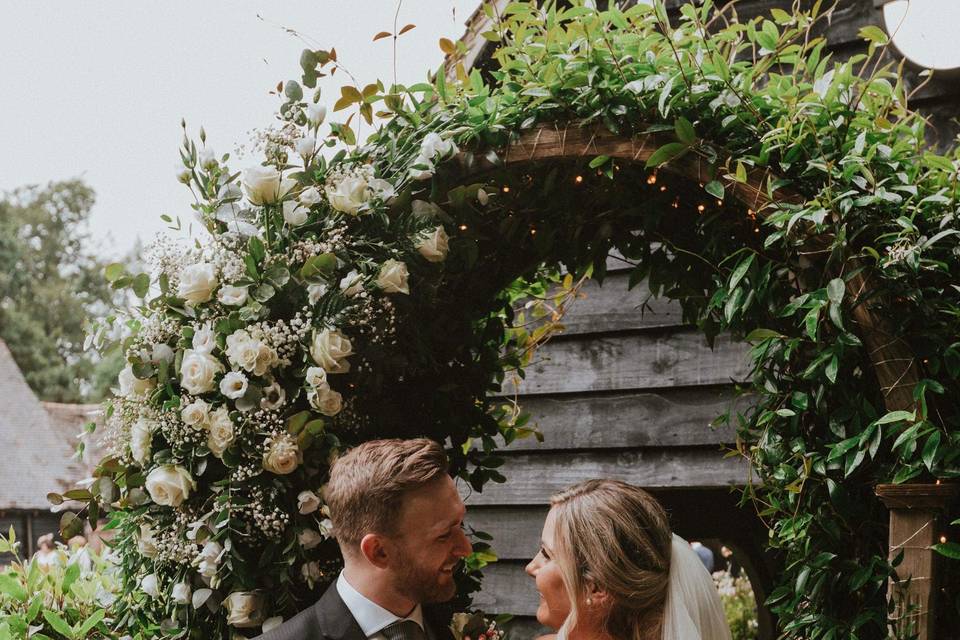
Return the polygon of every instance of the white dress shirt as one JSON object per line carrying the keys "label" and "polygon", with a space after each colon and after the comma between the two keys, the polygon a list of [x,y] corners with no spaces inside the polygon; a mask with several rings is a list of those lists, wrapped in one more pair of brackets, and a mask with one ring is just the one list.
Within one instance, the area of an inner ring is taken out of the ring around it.
{"label": "white dress shirt", "polygon": [[338,593],[365,635],[370,640],[386,640],[383,629],[397,621],[410,620],[419,625],[426,633],[421,605],[419,603],[405,618],[396,615],[370,600],[355,589],[347,580],[342,571],[336,583]]}

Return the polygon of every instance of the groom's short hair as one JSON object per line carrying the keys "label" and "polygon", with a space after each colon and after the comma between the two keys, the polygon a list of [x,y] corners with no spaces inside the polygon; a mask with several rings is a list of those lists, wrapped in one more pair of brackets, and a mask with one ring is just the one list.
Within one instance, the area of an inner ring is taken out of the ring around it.
{"label": "groom's short hair", "polygon": [[356,547],[367,533],[395,534],[405,494],[427,484],[448,472],[448,460],[441,445],[435,441],[425,438],[411,440],[389,439],[370,441],[353,448],[333,463],[324,497],[330,512],[334,535],[342,546]]}

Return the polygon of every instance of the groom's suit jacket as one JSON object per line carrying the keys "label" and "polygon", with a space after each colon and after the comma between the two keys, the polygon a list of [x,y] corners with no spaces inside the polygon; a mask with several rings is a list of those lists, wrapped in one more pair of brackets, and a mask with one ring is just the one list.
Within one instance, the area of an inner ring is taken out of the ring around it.
{"label": "groom's suit jacket", "polygon": [[[366,640],[366,636],[341,597],[334,581],[316,603],[285,622],[279,627],[259,636],[254,640]],[[423,611],[428,640],[453,640],[453,636],[449,628],[437,619],[439,612],[425,605]]]}

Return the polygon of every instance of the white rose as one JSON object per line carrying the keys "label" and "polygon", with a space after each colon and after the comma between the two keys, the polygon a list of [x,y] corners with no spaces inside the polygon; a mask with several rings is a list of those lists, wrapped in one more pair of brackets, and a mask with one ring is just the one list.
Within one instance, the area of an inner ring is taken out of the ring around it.
{"label": "white rose", "polygon": [[158,580],[156,574],[149,574],[141,579],[140,585],[143,592],[152,597],[155,598],[159,597]]}
{"label": "white rose", "polygon": [[179,605],[186,605],[191,603],[191,587],[185,583],[178,583],[173,586],[171,594],[173,602]]}
{"label": "white rose", "polygon": [[228,610],[227,623],[236,628],[251,628],[260,626],[265,616],[262,597],[254,592],[232,592],[224,601],[224,605]]}
{"label": "white rose", "polygon": [[306,550],[310,550],[318,546],[325,539],[317,531],[310,529],[306,529],[298,534],[298,540],[300,545]]}
{"label": "white rose", "polygon": [[216,576],[218,566],[224,550],[221,544],[215,541],[208,541],[203,547],[201,551],[193,562],[198,566],[199,572],[203,577],[209,580]]}
{"label": "white rose", "polygon": [[431,132],[422,140],[420,155],[426,158],[431,159],[438,155],[443,159],[456,154],[459,150],[454,142],[450,139],[444,139],[437,133]]}
{"label": "white rose", "polygon": [[292,473],[298,466],[302,455],[295,438],[289,434],[284,434],[275,438],[263,458],[263,469],[279,475],[286,475]]}
{"label": "white rose", "polygon": [[357,270],[352,270],[340,280],[339,287],[343,294],[349,297],[354,296],[363,291],[363,279]]}
{"label": "white rose", "polygon": [[396,192],[394,187],[389,181],[381,179],[371,179],[368,184],[369,187],[373,196],[378,198],[385,203],[388,203],[392,201],[396,195]]}
{"label": "white rose", "polygon": [[137,543],[137,547],[139,552],[146,557],[150,558],[154,558],[158,555],[158,550],[156,546],[156,538],[153,530],[148,524],[141,524],[139,528],[140,532]]}
{"label": "white rose", "polygon": [[375,283],[387,293],[398,293],[409,294],[408,278],[409,274],[405,263],[392,259],[388,259],[382,265]]}
{"label": "white rose", "polygon": [[[333,533],[333,524],[331,518],[326,518],[320,522],[320,533],[326,538],[332,537]],[[324,509],[326,510],[326,506]]]}
{"label": "white rose", "polygon": [[322,123],[325,118],[327,109],[325,105],[315,104],[308,104],[306,111],[306,118],[315,127]]}
{"label": "white rose", "polygon": [[211,354],[216,346],[216,336],[210,321],[197,328],[195,328],[195,332],[192,341],[193,350],[205,354]]}
{"label": "white rose", "polygon": [[298,198],[301,203],[308,206],[321,202],[322,196],[316,187],[309,187],[301,192]]}
{"label": "white rose", "polygon": [[428,180],[433,177],[435,168],[431,159],[421,155],[414,160],[409,170],[409,174],[412,179],[420,181]]}
{"label": "white rose", "polygon": [[218,284],[215,267],[209,263],[203,262],[189,265],[181,271],[178,289],[178,295],[186,301],[188,305],[196,305],[210,300],[214,290]]}
{"label": "white rose", "polygon": [[316,138],[310,134],[297,141],[296,148],[297,153],[306,161],[315,154],[316,142]]}
{"label": "white rose", "polygon": [[127,398],[142,397],[146,396],[151,390],[155,388],[156,384],[154,378],[140,379],[135,376],[132,370],[132,365],[128,364],[120,373],[118,377],[118,382],[120,390],[120,395]]}
{"label": "white rose", "polygon": [[248,389],[248,380],[244,374],[236,371],[231,371],[224,376],[220,383],[220,392],[227,398],[236,400],[243,397],[246,393]]}
{"label": "white rose", "polygon": [[214,388],[216,375],[222,372],[225,367],[215,358],[206,353],[193,350],[186,350],[181,365],[181,385],[189,394],[198,395],[210,391]]}
{"label": "white rose", "polygon": [[430,235],[423,238],[415,247],[424,258],[430,262],[441,262],[445,260],[449,250],[449,238],[443,226],[438,226]]}
{"label": "white rose", "polygon": [[440,207],[431,202],[423,200],[414,200],[411,204],[412,215],[419,220],[424,221],[431,220],[444,213]]}
{"label": "white rose", "polygon": [[322,571],[319,562],[313,561],[314,562],[305,563],[301,568],[301,575],[311,588],[322,576]]}
{"label": "white rose", "polygon": [[241,182],[248,200],[255,205],[264,205],[276,203],[281,197],[281,174],[274,167],[260,166],[254,166],[243,171]]}
{"label": "white rose", "polygon": [[247,287],[241,287],[230,285],[224,285],[218,293],[218,301],[222,304],[228,306],[241,306],[247,301],[248,295],[248,291]]}
{"label": "white rose", "polygon": [[309,367],[306,372],[305,376],[307,384],[315,388],[321,388],[328,387],[327,377],[327,373],[325,369],[321,367]]}
{"label": "white rose", "polygon": [[285,403],[285,390],[276,382],[274,382],[263,389],[263,394],[260,403],[261,408],[267,410],[275,410],[280,408]]}
{"label": "white rose", "polygon": [[325,284],[319,283],[317,284],[311,284],[307,286],[308,299],[310,304],[315,304],[328,292],[328,286]]}
{"label": "white rose", "polygon": [[174,360],[175,354],[172,348],[168,345],[164,343],[157,343],[153,345],[151,353],[151,362],[157,363],[162,362],[170,363]]}
{"label": "white rose", "polygon": [[342,409],[342,395],[326,386],[308,391],[308,401],[312,407],[321,413],[331,417],[337,415]]}
{"label": "white rose", "polygon": [[367,203],[369,196],[368,184],[365,179],[358,177],[344,177],[335,185],[326,187],[326,194],[331,206],[336,210],[351,215],[357,215],[362,207]]}
{"label": "white rose", "polygon": [[190,492],[196,487],[196,483],[185,468],[176,465],[168,464],[157,468],[150,472],[146,479],[145,486],[153,501],[158,505],[176,507],[183,503],[189,496]]}
{"label": "white rose", "polygon": [[150,460],[153,433],[156,427],[156,422],[141,417],[132,425],[130,433],[130,442],[131,452],[135,460],[143,466]]}
{"label": "white rose", "polygon": [[213,455],[218,458],[221,458],[226,449],[233,443],[235,437],[234,432],[234,426],[226,407],[221,407],[210,414],[207,444]]}
{"label": "white rose", "polygon": [[300,514],[307,515],[316,511],[321,506],[321,499],[313,492],[308,490],[298,493],[298,509]]}
{"label": "white rose", "polygon": [[482,205],[486,206],[489,202],[490,195],[482,188],[477,190],[477,196],[478,202]]}
{"label": "white rose", "polygon": [[203,429],[208,425],[210,405],[202,399],[196,399],[181,410],[181,418],[184,423],[199,430]]}
{"label": "white rose", "polygon": [[309,215],[309,211],[294,200],[283,201],[282,209],[284,221],[291,226],[299,226],[307,222]]}
{"label": "white rose", "polygon": [[325,329],[315,334],[311,346],[310,353],[315,362],[329,373],[345,373],[349,371],[351,365],[345,359],[353,354],[351,341],[338,330]]}
{"label": "white rose", "polygon": [[265,344],[260,343],[257,350],[257,354],[254,363],[253,373],[258,376],[263,376],[273,367],[279,363],[279,359],[275,350]]}
{"label": "white rose", "polygon": [[231,363],[247,371],[252,371],[256,366],[258,356],[260,347],[260,342],[253,339],[247,330],[239,330],[226,337],[226,355]]}

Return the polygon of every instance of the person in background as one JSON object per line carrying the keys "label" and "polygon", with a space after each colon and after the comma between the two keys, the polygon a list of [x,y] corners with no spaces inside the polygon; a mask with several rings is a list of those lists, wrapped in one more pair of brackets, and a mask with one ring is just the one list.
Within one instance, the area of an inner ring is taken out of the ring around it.
{"label": "person in background", "polygon": [[63,560],[60,553],[55,546],[52,533],[48,533],[38,538],[37,543],[37,550],[33,556],[32,561],[37,563],[41,570],[48,571],[51,566],[62,564]]}
{"label": "person in background", "polygon": [[690,545],[702,561],[708,572],[713,573],[715,565],[714,553],[707,547],[698,541],[691,541]]}

